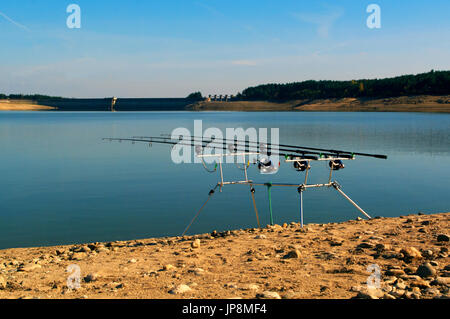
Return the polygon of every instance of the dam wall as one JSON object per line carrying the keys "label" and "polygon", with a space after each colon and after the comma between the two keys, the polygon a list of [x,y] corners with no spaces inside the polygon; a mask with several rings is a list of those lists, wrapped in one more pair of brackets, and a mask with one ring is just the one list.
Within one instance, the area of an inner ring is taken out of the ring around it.
{"label": "dam wall", "polygon": [[[184,98],[118,98],[114,106],[114,111],[181,111],[186,109],[186,106],[194,102]],[[87,99],[74,98],[72,99],[66,98],[60,99],[45,99],[34,101],[36,104],[41,105],[56,107],[58,111],[111,111],[111,98],[97,98],[93,99],[85,98]]]}

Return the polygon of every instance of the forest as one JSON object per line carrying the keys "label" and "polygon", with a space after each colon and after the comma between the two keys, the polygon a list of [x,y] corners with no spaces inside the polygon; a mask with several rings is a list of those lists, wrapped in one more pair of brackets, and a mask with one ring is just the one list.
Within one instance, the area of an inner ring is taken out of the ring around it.
{"label": "forest", "polygon": [[56,100],[63,99],[62,97],[50,96],[38,94],[33,94],[29,95],[23,94],[12,94],[8,95],[0,93],[0,99],[22,100],[31,100],[35,101],[42,100]]}
{"label": "forest", "polygon": [[281,101],[308,99],[320,99],[352,97],[357,98],[379,98],[403,96],[426,95],[446,95],[450,94],[450,71],[437,71],[431,70],[431,72],[414,75],[404,75],[391,78],[375,79],[364,79],[347,81],[315,80],[282,84],[266,84],[248,88],[242,91],[237,97],[242,100],[258,100]]}

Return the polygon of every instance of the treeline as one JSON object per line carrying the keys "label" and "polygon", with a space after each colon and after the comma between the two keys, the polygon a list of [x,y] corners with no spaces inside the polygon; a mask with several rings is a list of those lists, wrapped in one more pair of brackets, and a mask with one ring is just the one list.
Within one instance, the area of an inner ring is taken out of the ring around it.
{"label": "treeline", "polygon": [[192,101],[199,101],[203,99],[202,93],[199,91],[195,92],[194,92],[190,94],[185,98]]}
{"label": "treeline", "polygon": [[347,81],[332,81],[328,80],[318,81],[311,80],[307,81],[283,84],[266,84],[247,88],[237,96],[243,100],[268,100],[281,101],[305,99],[315,99],[338,98],[352,97],[357,98],[365,97],[370,98],[378,98],[419,95],[446,95],[450,94],[450,71],[433,71],[415,75],[407,75],[390,78],[378,79],[367,79]]}
{"label": "treeline", "polygon": [[27,95],[21,94],[9,94],[11,95],[1,94],[0,92],[0,99],[22,100],[58,100],[64,98],[62,97],[50,96],[38,94]]}

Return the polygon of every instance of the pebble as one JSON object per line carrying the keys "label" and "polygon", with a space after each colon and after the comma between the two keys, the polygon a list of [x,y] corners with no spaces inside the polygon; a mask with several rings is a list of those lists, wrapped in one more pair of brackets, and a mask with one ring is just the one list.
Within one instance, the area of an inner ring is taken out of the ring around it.
{"label": "pebble", "polygon": [[[421,280],[423,279],[419,276],[415,275],[408,275],[406,279],[411,280]],[[415,274],[415,271],[414,272]]]}
{"label": "pebble", "polygon": [[257,296],[256,297],[260,299],[281,299],[280,295],[276,292],[270,291],[265,291],[261,294],[257,294]]}
{"label": "pebble", "polygon": [[402,289],[395,289],[397,290],[393,290],[390,294],[392,294],[394,297],[399,298],[403,297],[403,295],[404,295],[406,291]]}
{"label": "pebble", "polygon": [[24,272],[33,271],[33,270],[41,268],[41,265],[32,263],[28,264],[20,265],[17,271]]}
{"label": "pebble", "polygon": [[267,237],[265,235],[261,234],[262,235],[258,235],[253,239],[266,239]]}
{"label": "pebble", "polygon": [[297,298],[297,294],[296,293],[292,291],[289,291],[285,293],[281,296],[282,298],[283,299],[295,299]]}
{"label": "pebble", "polygon": [[430,264],[434,267],[438,267],[439,265],[439,263],[435,261],[430,261]]}
{"label": "pebble", "polygon": [[357,247],[358,248],[365,248],[370,249],[374,248],[374,245],[373,244],[366,242],[362,242],[364,243],[360,243]]}
{"label": "pebble", "polygon": [[440,291],[436,288],[429,288],[425,290],[426,293],[432,295],[439,295],[440,293]]}
{"label": "pebble", "polygon": [[406,285],[404,282],[397,282],[395,286],[397,289],[405,290],[407,286]]}
{"label": "pebble", "polygon": [[416,294],[420,295],[421,293],[421,291],[419,287],[415,287],[411,288],[411,291]]}
{"label": "pebble", "polygon": [[384,251],[391,250],[392,248],[392,246],[388,244],[384,244],[380,243],[376,245],[375,248],[378,251]]}
{"label": "pebble", "polygon": [[437,237],[437,241],[440,242],[449,242],[450,239],[448,235],[443,234],[439,234]]}
{"label": "pebble", "polygon": [[91,251],[91,249],[87,246],[83,246],[74,251],[79,252],[83,252],[87,253]]}
{"label": "pebble", "polygon": [[384,282],[389,285],[390,284],[394,284],[397,280],[397,278],[395,277],[387,277],[389,278],[385,278]]}
{"label": "pebble", "polygon": [[390,269],[385,272],[385,275],[390,276],[398,276],[405,275],[405,272],[403,270],[399,269]]}
{"label": "pebble", "polygon": [[2,289],[6,289],[7,285],[7,283],[6,279],[2,276],[0,276],[0,290]]}
{"label": "pebble", "polygon": [[249,284],[245,286],[241,289],[246,290],[258,290],[259,288],[259,286],[255,284]]}
{"label": "pebble", "polygon": [[331,246],[342,246],[342,245],[344,241],[343,239],[339,238],[333,238],[329,240],[330,247]]}
{"label": "pebble", "polygon": [[409,274],[413,274],[417,272],[415,271],[418,270],[414,267],[411,266],[407,267],[406,267],[403,269],[405,273]]}
{"label": "pebble", "polygon": [[127,262],[129,263],[136,263],[137,262],[136,259],[132,259]]}
{"label": "pebble", "polygon": [[238,286],[234,283],[227,283],[223,286],[227,288],[236,289],[237,287]]}
{"label": "pebble", "polygon": [[301,254],[299,250],[297,249],[293,250],[292,250],[286,254],[283,258],[286,259],[294,258],[297,259],[301,257]]}
{"label": "pebble", "polygon": [[191,244],[191,246],[193,249],[200,248],[201,243],[200,240],[201,239],[195,239]]}
{"label": "pebble", "polygon": [[95,281],[98,279],[98,275],[95,273],[91,273],[89,274],[84,277],[84,281],[87,283]]}
{"label": "pebble", "polygon": [[203,275],[205,273],[204,269],[200,268],[196,268],[192,271],[195,275],[199,276]]}
{"label": "pebble", "polygon": [[181,294],[192,291],[192,290],[189,286],[184,284],[180,284],[173,289],[168,292],[171,294]]}
{"label": "pebble", "polygon": [[356,297],[356,298],[361,299],[378,299],[383,297],[385,293],[380,289],[374,288],[364,288],[359,291],[357,296]]}
{"label": "pebble", "polygon": [[426,288],[430,288],[430,284],[426,281],[421,279],[418,280],[414,280],[408,283],[412,287],[416,287],[424,289]]}
{"label": "pebble", "polygon": [[444,285],[448,285],[446,286],[450,285],[450,277],[438,277],[431,283],[433,284]]}
{"label": "pebble", "polygon": [[422,258],[422,255],[419,250],[418,250],[414,247],[408,247],[406,248],[402,248],[400,252],[407,258],[413,259],[416,258]]}
{"label": "pebble", "polygon": [[83,252],[76,252],[71,255],[70,260],[78,260],[78,261],[83,259],[87,257],[87,254]]}
{"label": "pebble", "polygon": [[55,251],[57,255],[61,255],[66,253],[66,250],[64,249],[56,249],[56,251]]}
{"label": "pebble", "polygon": [[411,291],[407,291],[404,296],[408,299],[420,299],[420,295],[415,293]]}
{"label": "pebble", "polygon": [[430,263],[424,263],[417,268],[416,274],[421,277],[423,278],[430,277],[434,276],[436,273],[436,271]]}
{"label": "pebble", "polygon": [[164,271],[168,271],[176,268],[172,265],[170,264],[166,264],[168,265],[164,265],[163,268]]}

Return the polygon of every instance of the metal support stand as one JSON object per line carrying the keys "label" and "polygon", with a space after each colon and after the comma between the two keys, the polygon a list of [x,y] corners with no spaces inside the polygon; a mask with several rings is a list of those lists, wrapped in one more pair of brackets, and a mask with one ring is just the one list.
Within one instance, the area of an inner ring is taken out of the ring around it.
{"label": "metal support stand", "polygon": [[272,183],[266,183],[266,185],[268,189],[269,208],[270,214],[270,223],[273,227],[274,224],[273,219],[272,208],[271,193]]}
{"label": "metal support stand", "polygon": [[[258,228],[261,228],[259,218],[258,212],[255,199],[255,194],[254,196],[255,190],[252,184],[250,183],[249,185],[254,209],[256,216]],[[250,182],[248,179],[247,167],[246,162],[246,158],[244,153],[243,157],[244,167],[244,172],[245,180],[246,182]]]}
{"label": "metal support stand", "polygon": [[368,218],[371,219],[371,216],[369,215],[361,208],[348,196],[341,190],[341,185],[340,185],[335,181],[331,183],[331,187],[332,186],[345,198],[355,207],[363,214]]}
{"label": "metal support stand", "polygon": [[220,185],[219,191],[222,192],[222,188],[224,184],[223,173],[222,165],[222,161],[220,157],[219,161],[220,177],[221,182]]}
{"label": "metal support stand", "polygon": [[300,200],[300,219],[301,227],[302,229],[304,224],[303,219],[303,191],[305,190],[305,186],[304,185],[300,185],[297,190],[299,194]]}
{"label": "metal support stand", "polygon": [[258,212],[255,199],[254,192],[255,194],[255,190],[252,186],[251,189],[250,188],[253,204],[256,216],[258,228],[261,228],[259,218]]}
{"label": "metal support stand", "polygon": [[188,225],[183,232],[181,236],[184,236],[185,234],[193,223],[203,209],[206,205],[212,196],[215,192],[215,190],[219,185],[218,183],[215,188],[210,190],[209,194],[207,199],[197,213]]}

